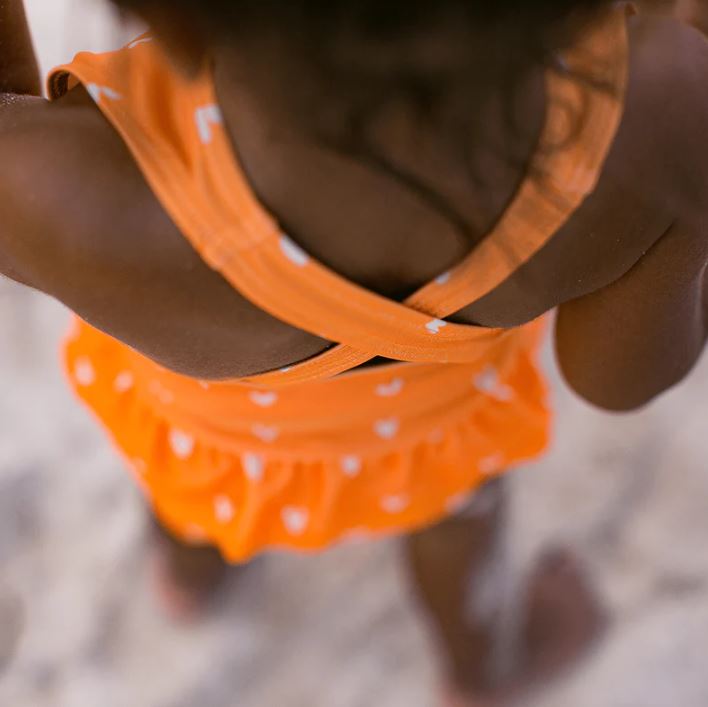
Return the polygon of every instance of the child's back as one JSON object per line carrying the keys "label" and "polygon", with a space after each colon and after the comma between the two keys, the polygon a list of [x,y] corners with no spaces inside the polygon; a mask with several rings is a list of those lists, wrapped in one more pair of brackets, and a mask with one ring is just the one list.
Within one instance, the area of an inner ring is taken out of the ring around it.
{"label": "child's back", "polygon": [[[613,410],[642,405],[685,376],[703,349],[708,329],[706,155],[708,48],[702,35],[673,21],[631,19],[627,38],[624,11],[604,2],[567,3],[597,10],[597,17],[568,27],[520,47],[526,27],[465,24],[455,12],[466,4],[449,0],[450,15],[412,31],[392,31],[384,19],[375,33],[330,33],[340,25],[285,25],[287,3],[272,2],[284,15],[249,17],[240,33],[191,30],[179,12],[165,12],[158,0],[133,4],[153,20],[163,47],[145,38],[107,59],[85,56],[54,77],[55,103],[9,97],[0,111],[0,210],[0,267],[7,275],[61,299],[87,322],[67,349],[74,386],[100,416],[149,489],[160,518],[182,537],[212,540],[233,560],[277,544],[314,550],[356,531],[375,534],[417,528],[450,513],[483,481],[542,452],[549,434],[545,396],[534,359],[541,315],[559,306],[556,336],[560,362],[570,383],[586,398]],[[275,235],[267,208],[290,238]],[[330,376],[369,363],[352,376]],[[411,364],[387,367],[387,357]]]}
{"label": "child's back", "polygon": [[[402,298],[455,264],[492,228],[525,172],[544,114],[542,70],[531,71],[509,97],[507,85],[496,91],[462,81],[443,100],[442,117],[420,116],[407,96],[378,99],[361,127],[365,134],[352,137],[347,108],[337,106],[313,129],[307,103],[326,105],[328,86],[295,85],[286,71],[299,73],[292,47],[248,46],[224,52],[215,72],[227,123],[250,180],[261,198],[306,250],[348,278],[385,295]],[[640,19],[632,23],[630,81],[624,118],[597,190],[541,253],[489,296],[457,315],[460,322],[509,327],[524,323],[562,303],[558,334],[561,365],[580,392],[600,404],[623,408],[641,404],[683,375],[697,356],[704,333],[697,314],[706,243],[702,229],[706,162],[701,134],[708,108],[701,81],[708,66],[708,48],[698,33],[675,22]],[[177,370],[207,378],[237,377],[293,363],[323,350],[327,343],[267,316],[236,293],[192,251],[150,191],[122,141],[81,88],[52,106],[32,101],[10,100],[0,115],[5,167],[1,174],[7,273],[57,296],[91,322]],[[509,127],[498,119],[510,99],[526,123]]]}

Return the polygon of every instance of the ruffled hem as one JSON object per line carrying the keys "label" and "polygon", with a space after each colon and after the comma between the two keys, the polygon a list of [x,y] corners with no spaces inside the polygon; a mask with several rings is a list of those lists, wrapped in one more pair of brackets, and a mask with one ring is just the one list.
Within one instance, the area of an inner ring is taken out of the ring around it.
{"label": "ruffled hem", "polygon": [[315,552],[350,539],[374,538],[407,532],[433,523],[461,509],[479,486],[512,468],[539,456],[547,447],[549,423],[545,386],[530,352],[519,354],[505,373],[503,384],[517,392],[513,403],[492,398],[472,407],[419,435],[418,439],[377,454],[356,453],[297,461],[246,451],[239,455],[175,427],[162,407],[154,402],[154,393],[136,385],[121,346],[107,337],[74,333],[65,346],[65,367],[73,388],[108,432],[161,521],[178,536],[190,542],[215,544],[229,562],[243,562],[262,552],[272,550]]}

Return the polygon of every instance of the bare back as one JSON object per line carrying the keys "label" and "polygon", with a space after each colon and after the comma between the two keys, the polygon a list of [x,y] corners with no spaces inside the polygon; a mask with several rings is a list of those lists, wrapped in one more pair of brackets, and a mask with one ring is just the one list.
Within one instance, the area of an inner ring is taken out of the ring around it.
{"label": "bare back", "polygon": [[[641,405],[686,375],[704,347],[708,316],[704,275],[708,258],[708,239],[704,234],[708,148],[701,134],[708,114],[708,93],[701,88],[708,71],[708,46],[697,32],[672,21],[640,20],[632,28],[631,79],[624,120],[597,190],[542,252],[488,297],[457,315],[458,321],[489,326],[516,326],[560,305],[557,339],[560,362],[570,382],[585,397],[608,408],[625,409]],[[10,166],[0,177],[0,199],[5,220],[0,231],[0,271],[55,296],[92,323],[175,370],[205,378],[234,378],[289,364],[320,352],[330,344],[275,320],[246,301],[198,258],[160,207],[120,139],[81,90],[52,107],[39,100],[11,101],[0,110],[0,143]],[[445,209],[376,167],[309,141],[275,110],[266,122],[259,108],[217,71],[222,103],[236,148],[258,195],[309,251],[350,279],[399,300],[460,260],[493,225],[523,177],[523,167],[505,162],[500,155],[479,151],[474,157],[492,178],[483,186],[468,178],[455,153],[443,160],[430,135],[431,149],[406,150],[407,139],[425,147],[425,134],[407,134],[408,126],[394,112],[378,126],[380,144],[422,180],[436,183],[444,197]],[[543,82],[531,74],[519,93],[530,119],[526,130],[516,138],[520,150],[532,151],[544,111]],[[489,136],[497,130],[491,106]]]}

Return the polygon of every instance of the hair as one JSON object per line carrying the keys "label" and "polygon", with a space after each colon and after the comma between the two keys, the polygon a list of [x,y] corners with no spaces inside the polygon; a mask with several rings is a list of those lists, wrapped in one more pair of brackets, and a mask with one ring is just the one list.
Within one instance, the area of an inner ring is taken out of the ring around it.
{"label": "hair", "polygon": [[494,3],[487,0],[116,0],[117,4],[126,6],[138,11],[142,8],[161,5],[185,12],[209,24],[218,32],[229,32],[235,23],[243,21],[244,17],[266,19],[272,22],[296,18],[313,26],[332,26],[344,21],[367,33],[381,35],[397,34],[430,22],[451,10],[475,23],[510,23],[523,26],[525,31],[541,31],[571,15],[611,4],[610,0],[498,0]]}

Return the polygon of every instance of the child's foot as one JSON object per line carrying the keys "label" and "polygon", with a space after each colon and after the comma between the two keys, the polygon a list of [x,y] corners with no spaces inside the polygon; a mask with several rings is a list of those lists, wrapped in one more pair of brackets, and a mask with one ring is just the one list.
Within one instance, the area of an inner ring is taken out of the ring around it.
{"label": "child's foot", "polygon": [[183,622],[193,621],[199,618],[207,608],[209,603],[221,586],[229,568],[216,548],[208,546],[190,546],[181,543],[157,525],[151,535],[151,544],[148,561],[151,582],[160,606],[170,618]]}
{"label": "child's foot", "polygon": [[608,618],[590,584],[584,571],[570,553],[558,551],[544,556],[529,585],[527,617],[525,627],[525,671],[529,681],[539,684],[543,684],[572,668],[594,647],[607,626]]}
{"label": "child's foot", "polygon": [[578,564],[569,553],[557,551],[544,557],[529,581],[526,605],[526,617],[523,628],[520,662],[514,675],[498,689],[478,692],[461,687],[443,702],[444,707],[505,707],[516,704],[536,689],[548,686],[553,681],[563,677],[585,657],[596,644],[607,623],[606,616]]}

